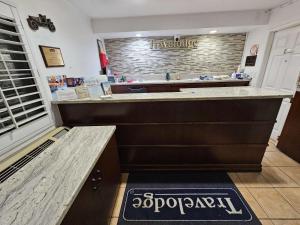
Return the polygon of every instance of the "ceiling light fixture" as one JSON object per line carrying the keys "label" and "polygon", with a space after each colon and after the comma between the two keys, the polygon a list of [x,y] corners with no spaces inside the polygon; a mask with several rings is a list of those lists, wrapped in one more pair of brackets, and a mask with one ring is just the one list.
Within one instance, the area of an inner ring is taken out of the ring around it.
{"label": "ceiling light fixture", "polygon": [[212,30],[208,33],[213,34],[217,33],[217,30]]}
{"label": "ceiling light fixture", "polygon": [[142,35],[138,33],[137,35],[136,33],[136,37],[141,37]]}

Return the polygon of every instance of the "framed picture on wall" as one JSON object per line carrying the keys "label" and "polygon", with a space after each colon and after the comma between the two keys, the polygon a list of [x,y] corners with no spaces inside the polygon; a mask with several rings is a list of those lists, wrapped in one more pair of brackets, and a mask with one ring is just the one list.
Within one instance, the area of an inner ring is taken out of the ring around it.
{"label": "framed picture on wall", "polygon": [[46,67],[63,67],[65,66],[61,51],[61,49],[57,47],[44,46],[40,45],[39,45],[40,50]]}

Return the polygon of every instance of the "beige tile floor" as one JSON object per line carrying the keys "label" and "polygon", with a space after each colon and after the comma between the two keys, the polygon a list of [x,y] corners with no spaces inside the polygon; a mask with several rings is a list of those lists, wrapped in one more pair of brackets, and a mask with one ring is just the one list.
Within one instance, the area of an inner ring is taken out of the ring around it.
{"label": "beige tile floor", "polygon": [[[279,151],[276,147],[274,141],[270,141],[267,150],[263,159],[263,168],[261,173],[229,173],[229,175],[256,215],[261,221],[263,225],[300,225],[300,164],[291,159]],[[122,174],[122,181],[111,220],[111,225],[117,225],[119,215],[122,201],[125,190],[128,174]]]}

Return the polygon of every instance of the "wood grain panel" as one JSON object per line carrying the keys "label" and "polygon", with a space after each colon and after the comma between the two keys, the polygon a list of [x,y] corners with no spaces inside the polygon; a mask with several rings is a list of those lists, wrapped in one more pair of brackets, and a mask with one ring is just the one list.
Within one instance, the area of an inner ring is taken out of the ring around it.
{"label": "wood grain panel", "polygon": [[235,164],[243,163],[254,164],[263,159],[263,152],[266,147],[265,145],[226,145],[228,146],[220,145],[194,146],[156,146],[119,146],[119,152],[121,160],[130,164],[146,163],[156,164],[154,163],[163,164],[176,164],[181,161],[182,162],[190,164],[220,163]]}
{"label": "wood grain panel", "polygon": [[249,81],[245,81],[241,80],[239,81],[215,82],[184,83],[160,84],[131,84],[127,85],[123,84],[115,84],[111,86],[112,88],[112,92],[115,93],[132,93],[132,89],[142,89],[147,90],[145,91],[149,93],[152,92],[179,92],[181,88],[197,88],[204,87],[202,88],[209,87],[219,87],[240,86],[247,86],[249,85]]}
{"label": "wood grain panel", "polygon": [[164,164],[166,163],[158,164],[159,163],[152,164],[148,163],[142,164],[143,163],[139,163],[135,164],[123,164],[121,169],[125,172],[146,171],[201,171],[217,171],[238,172],[257,172],[261,171],[261,165],[260,163],[254,164],[247,164],[243,163],[237,164],[224,164],[220,163],[202,164],[187,164],[183,163],[171,164]]}
{"label": "wood grain panel", "polygon": [[236,124],[230,123],[222,124],[216,124],[212,123],[208,124],[159,124],[119,125],[116,132],[119,145],[185,145],[208,144],[263,144],[268,142],[273,125],[273,123],[263,123],[242,123]]}
{"label": "wood grain panel", "polygon": [[300,162],[300,93],[298,90],[295,95],[293,99],[292,105],[282,132],[279,138],[279,141],[277,147],[283,152],[295,160],[299,162]]}
{"label": "wood grain panel", "polygon": [[137,123],[160,123],[193,122],[224,122],[228,121],[232,122],[245,121],[275,121],[282,99],[261,99],[257,100],[249,99],[247,100],[229,100],[207,101],[192,101],[150,102],[116,103],[86,104],[67,104],[59,105],[59,107],[63,120],[65,124],[80,124],[84,125],[91,124],[106,124]]}

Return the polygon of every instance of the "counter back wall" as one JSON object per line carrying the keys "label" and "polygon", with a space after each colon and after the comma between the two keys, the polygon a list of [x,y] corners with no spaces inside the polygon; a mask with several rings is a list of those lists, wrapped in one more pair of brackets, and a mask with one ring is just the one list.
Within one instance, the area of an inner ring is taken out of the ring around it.
{"label": "counter back wall", "polygon": [[115,72],[135,78],[135,77],[147,79],[163,78],[164,74],[168,71],[172,73],[189,74],[206,74],[219,75],[230,74],[237,69],[237,66],[241,63],[246,37],[246,33],[239,33],[237,34],[198,35],[182,37],[182,39],[194,39],[198,40],[198,47],[194,49],[165,49],[155,50],[151,49],[152,40],[172,40],[174,37],[151,37],[133,38],[111,39],[105,39],[105,44],[111,68]]}

